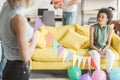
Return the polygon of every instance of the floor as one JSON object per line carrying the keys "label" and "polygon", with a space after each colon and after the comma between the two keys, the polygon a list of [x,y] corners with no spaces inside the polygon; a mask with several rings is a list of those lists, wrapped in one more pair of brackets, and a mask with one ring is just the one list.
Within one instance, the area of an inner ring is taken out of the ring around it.
{"label": "floor", "polygon": [[[71,80],[68,78],[67,71],[68,70],[41,70],[37,71],[31,71],[31,76],[30,80]],[[87,70],[82,70],[82,74],[86,73],[89,71]],[[92,73],[94,70],[91,70]]]}
{"label": "floor", "polygon": [[31,76],[30,80],[69,80],[69,79],[67,75],[67,71],[65,70],[53,70],[55,71],[49,70],[42,70],[38,71],[31,71]]}
{"label": "floor", "polygon": [[32,80],[71,80],[67,78],[41,78],[43,79],[40,78],[38,79],[29,79]]}
{"label": "floor", "polygon": [[[31,71],[31,75],[30,80],[71,80],[68,78],[67,71],[68,70],[41,70],[37,71]],[[84,74],[88,72],[88,70],[82,70],[82,74]],[[92,74],[94,70],[91,70],[91,74]],[[107,80],[109,80],[108,78]],[[105,70],[104,69],[104,71],[105,71]]]}

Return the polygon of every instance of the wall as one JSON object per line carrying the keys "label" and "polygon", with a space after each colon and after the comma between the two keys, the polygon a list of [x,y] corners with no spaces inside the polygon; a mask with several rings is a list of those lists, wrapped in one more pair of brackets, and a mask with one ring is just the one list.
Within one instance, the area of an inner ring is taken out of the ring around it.
{"label": "wall", "polygon": [[[102,8],[103,7],[109,7],[110,6],[115,8],[116,9],[117,9],[117,5],[115,4],[117,4],[117,0],[83,0],[85,1],[84,5],[84,9],[83,10],[98,9]],[[50,10],[54,10],[56,15],[62,15],[62,10],[61,9],[55,10],[53,6],[53,5],[50,4],[50,1],[52,0],[36,0],[36,2],[34,6],[26,11],[26,14],[29,15],[33,15],[37,16],[37,12],[38,8],[48,8]],[[76,20],[76,24],[77,23],[81,24],[81,4],[79,4],[78,7],[78,15]],[[88,24],[88,21],[91,16],[94,17],[96,17],[96,13],[92,14],[90,14],[86,13],[84,16],[84,20],[85,18],[84,23],[87,24]],[[0,9],[2,5],[5,0],[0,0]],[[116,13],[114,19],[116,19],[117,15],[116,17]]]}
{"label": "wall", "polygon": [[37,15],[38,9],[39,8],[48,8],[48,10],[54,10],[55,11],[55,15],[62,15],[62,10],[60,9],[55,10],[53,5],[50,4],[51,0],[36,0],[36,1],[33,7],[30,9],[29,10],[27,13],[27,15]]}
{"label": "wall", "polygon": [[[100,9],[104,7],[114,7],[117,11],[117,0],[84,0],[84,6],[83,10],[89,10],[96,9]],[[96,17],[97,13],[92,12],[94,13],[86,12],[88,13],[84,13],[84,24],[88,24],[88,21],[90,17]],[[117,18],[117,12],[114,12],[114,18],[112,19],[116,20]],[[80,14],[79,13],[79,15],[80,15]]]}
{"label": "wall", "polygon": [[[84,10],[99,9],[105,7],[110,7],[108,6],[113,7],[116,9],[117,9],[117,0],[83,0],[85,1],[84,4],[84,9],[82,10]],[[53,5],[50,5],[50,1],[52,0],[37,0],[37,1],[34,7],[33,8],[34,11],[31,11],[31,14],[29,11],[29,14],[36,15],[37,15],[37,9],[35,8],[48,8],[50,10],[54,10],[56,15],[62,15],[62,10],[58,9],[60,10],[55,10],[53,7]],[[91,16],[94,17],[96,17],[97,13],[92,14],[86,13],[84,15],[84,20],[85,18],[84,23],[84,24],[88,24],[88,21]],[[78,4],[78,15],[76,20],[76,24],[77,23],[81,24],[81,4]],[[117,14],[116,12],[114,15],[114,19],[117,19],[116,13]]]}

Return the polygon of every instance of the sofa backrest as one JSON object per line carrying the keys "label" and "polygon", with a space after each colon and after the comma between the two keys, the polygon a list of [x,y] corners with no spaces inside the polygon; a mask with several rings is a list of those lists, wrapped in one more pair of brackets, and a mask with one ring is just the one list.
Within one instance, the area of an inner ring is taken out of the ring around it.
{"label": "sofa backrest", "polygon": [[[90,42],[89,43],[89,38],[90,32],[89,34],[90,26],[89,27],[81,26],[78,24],[71,24],[73,25],[60,26],[56,27],[48,26],[43,26],[39,28],[39,33],[40,31],[43,36],[45,39],[46,38],[47,33],[50,32],[54,38],[55,39],[58,41],[60,41],[68,31],[68,30],[72,30],[71,31],[83,36],[87,38],[86,42],[80,47],[84,49],[85,48],[89,48]],[[115,41],[113,41],[114,39],[113,38],[115,37],[112,37],[112,43]],[[49,46],[50,47],[54,46],[52,45],[54,43],[50,43],[52,44]],[[40,41],[41,38],[40,37],[38,41]],[[111,44],[111,46],[115,46],[112,44]],[[44,38],[44,42],[45,43],[45,40]],[[114,26],[112,25],[111,25],[112,27]],[[46,45],[44,44],[44,47]],[[43,42],[43,39],[42,40]]]}

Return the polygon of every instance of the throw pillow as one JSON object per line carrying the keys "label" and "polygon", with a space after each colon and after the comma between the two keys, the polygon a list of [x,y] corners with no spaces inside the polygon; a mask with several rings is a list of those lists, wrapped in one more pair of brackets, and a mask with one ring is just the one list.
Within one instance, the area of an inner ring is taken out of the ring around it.
{"label": "throw pillow", "polygon": [[39,48],[45,48],[46,46],[46,41],[44,36],[41,32],[37,31],[36,34],[37,42],[36,47]]}
{"label": "throw pillow", "polygon": [[65,47],[71,48],[76,50],[80,49],[81,45],[82,45],[87,41],[87,37],[81,35],[71,30],[68,30],[65,35],[61,38],[59,42],[61,42],[59,43]]}
{"label": "throw pillow", "polygon": [[75,31],[75,29],[74,25],[64,25],[66,26],[62,26],[52,27],[47,27],[46,25],[46,28],[53,36],[56,40],[59,40],[63,37],[61,36],[65,36],[64,35],[68,29],[70,29],[74,31]]}
{"label": "throw pillow", "polygon": [[90,40],[88,39],[81,47],[81,49],[89,49],[90,47]]}
{"label": "throw pillow", "polygon": [[88,37],[89,37],[89,31],[90,27],[88,27],[76,25],[75,30],[75,31],[81,35]]}

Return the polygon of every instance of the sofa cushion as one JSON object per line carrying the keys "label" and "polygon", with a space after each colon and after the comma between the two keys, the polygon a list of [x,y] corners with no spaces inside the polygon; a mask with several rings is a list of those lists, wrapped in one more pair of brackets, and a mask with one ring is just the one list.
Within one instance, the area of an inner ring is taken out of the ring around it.
{"label": "sofa cushion", "polygon": [[[39,63],[39,61],[44,62],[52,62],[50,61],[57,62],[57,61],[62,62],[63,60],[63,54],[62,52],[58,59],[57,58],[57,52],[58,50],[55,51],[55,53],[52,53],[52,48],[48,48],[40,49],[36,48],[32,57],[33,62],[34,61],[38,61]],[[88,52],[90,50],[88,49],[80,49],[76,51],[72,49],[67,49],[67,50],[80,56],[90,56]],[[118,61],[120,57],[119,55],[113,47],[110,47],[111,50],[115,53],[115,57],[116,61]],[[103,63],[105,63],[106,62],[106,58],[102,58],[101,61]],[[69,60],[72,61],[72,60],[73,59]]]}
{"label": "sofa cushion", "polygon": [[41,26],[38,30],[39,31],[43,34],[44,38],[47,34],[48,32],[48,30],[47,30],[45,25]]}
{"label": "sofa cushion", "polygon": [[[90,56],[88,53],[89,49],[81,49],[77,50],[76,54],[80,55],[81,56]],[[110,47],[110,49],[114,52],[112,53],[116,53],[115,54],[117,61],[120,57],[119,55],[113,47]]]}
{"label": "sofa cushion", "polygon": [[[62,63],[63,59],[63,51],[57,60],[57,56],[58,50],[55,51],[55,53],[52,53],[52,48],[51,48],[37,49],[37,47],[34,51],[34,53],[32,57],[32,60],[36,61],[49,62],[54,61],[52,62],[61,61]],[[76,53],[76,51],[72,49],[67,49],[69,52],[77,54]],[[72,61],[72,60],[73,59],[69,60]]]}
{"label": "sofa cushion", "polygon": [[90,40],[89,39],[79,48],[83,49],[87,49],[90,48]]}
{"label": "sofa cushion", "polygon": [[[90,56],[88,52],[89,52],[89,49],[80,49],[76,51],[76,54],[82,56]],[[115,61],[119,61],[120,57],[118,52],[116,52],[116,50],[112,47],[109,48],[113,51],[113,52],[115,55]],[[102,63],[106,63],[107,59],[106,61],[106,58],[102,57],[101,62]]]}
{"label": "sofa cushion", "polygon": [[115,55],[115,59],[118,60],[120,59],[120,56],[118,52],[111,46],[110,48],[113,52]]}
{"label": "sofa cushion", "polygon": [[114,48],[116,51],[120,53],[120,37],[114,33],[113,34],[113,35],[112,39],[111,44]]}
{"label": "sofa cushion", "polygon": [[37,42],[36,45],[37,48],[45,48],[46,46],[46,41],[42,33],[38,31],[36,33]]}
{"label": "sofa cushion", "polygon": [[73,31],[69,30],[68,30],[65,35],[61,38],[59,42],[61,42],[59,43],[65,47],[70,48],[77,50],[80,49],[81,45],[82,45],[87,41],[87,37],[81,35]]}
{"label": "sofa cushion", "polygon": [[81,26],[78,24],[76,24],[75,31],[80,34],[84,36],[89,37],[90,33],[89,35],[89,31],[90,27]]}
{"label": "sofa cushion", "polygon": [[59,39],[65,34],[68,29],[75,31],[75,27],[74,24],[72,25],[68,25],[55,27],[49,26],[41,26],[43,27],[39,28],[39,32],[40,30],[43,34],[44,32],[44,37],[49,31],[51,33],[53,37],[57,40],[61,40]]}
{"label": "sofa cushion", "polygon": [[80,56],[91,56],[88,54],[88,50],[90,49],[81,49],[77,50],[76,54]]}

